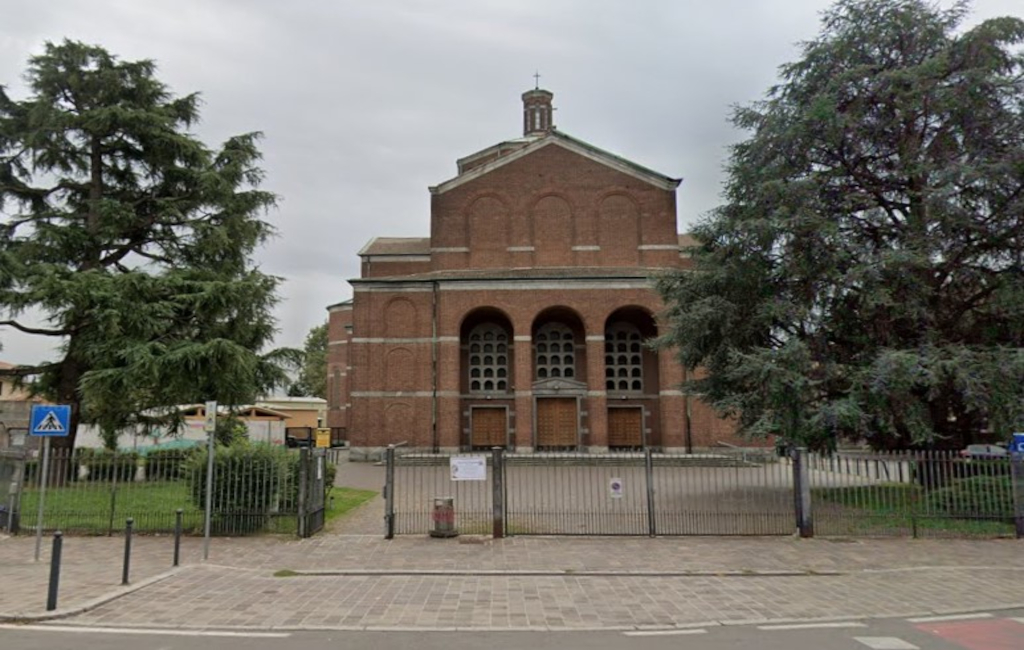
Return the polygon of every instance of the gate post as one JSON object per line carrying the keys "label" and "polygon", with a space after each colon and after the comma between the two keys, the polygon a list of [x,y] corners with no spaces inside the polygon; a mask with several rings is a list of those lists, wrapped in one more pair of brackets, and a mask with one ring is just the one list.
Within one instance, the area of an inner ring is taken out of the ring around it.
{"label": "gate post", "polygon": [[393,539],[395,528],[394,494],[395,486],[395,446],[392,444],[387,447],[385,456],[386,460],[386,482],[384,487],[385,505],[385,539]]}
{"label": "gate post", "polygon": [[809,538],[814,536],[813,527],[813,518],[811,506],[811,498],[807,460],[807,448],[797,447],[792,450],[794,496],[795,512],[797,529],[801,538]]}
{"label": "gate post", "polygon": [[308,537],[307,530],[308,526],[307,517],[308,485],[310,450],[307,448],[300,448],[299,466],[297,510],[297,516],[298,528],[297,533],[300,538]]}
{"label": "gate post", "polygon": [[653,463],[653,455],[652,451],[649,447],[645,449],[645,461],[646,491],[648,515],[648,534],[652,537],[656,536],[656,519],[654,498]]}
{"label": "gate post", "polygon": [[1011,455],[1011,487],[1013,494],[1014,511],[1015,533],[1017,539],[1024,539],[1024,452],[1014,451]]}
{"label": "gate post", "polygon": [[504,530],[505,524],[504,517],[505,513],[504,494],[504,450],[497,446],[492,448],[492,463],[493,467],[492,476],[492,500],[493,520],[492,537],[497,540],[504,537]]}

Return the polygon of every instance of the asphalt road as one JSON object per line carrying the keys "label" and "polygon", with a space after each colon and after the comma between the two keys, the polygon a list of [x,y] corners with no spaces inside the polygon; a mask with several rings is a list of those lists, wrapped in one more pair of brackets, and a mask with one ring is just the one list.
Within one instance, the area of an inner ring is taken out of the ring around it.
{"label": "asphalt road", "polygon": [[305,650],[335,650],[339,648],[372,648],[376,650],[476,650],[483,647],[493,650],[616,650],[627,647],[642,650],[738,650],[802,650],[806,648],[822,650],[1024,650],[1024,609],[924,619],[884,619],[784,625],[755,625],[700,627],[667,630],[580,632],[400,632],[276,631],[268,632],[79,627],[64,625],[0,626],[0,646],[6,650],[136,650],[141,647],[165,650],[190,650],[198,646],[215,650],[280,650],[284,647],[301,647]]}

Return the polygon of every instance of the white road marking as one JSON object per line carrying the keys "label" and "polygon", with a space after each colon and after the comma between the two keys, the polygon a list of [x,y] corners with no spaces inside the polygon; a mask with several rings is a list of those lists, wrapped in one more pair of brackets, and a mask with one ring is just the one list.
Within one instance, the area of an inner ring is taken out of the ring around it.
{"label": "white road marking", "polygon": [[703,629],[674,629],[670,630],[645,630],[629,631],[623,632],[624,635],[629,636],[669,636],[680,635],[701,634],[705,634],[707,631]]}
{"label": "white road marking", "polygon": [[759,630],[791,630],[808,629],[831,628],[854,628],[867,627],[863,623],[849,621],[845,622],[822,622],[816,623],[782,624],[758,626]]}
{"label": "white road marking", "polygon": [[948,621],[967,620],[992,618],[994,614],[986,613],[976,613],[972,614],[966,614],[922,617],[908,618],[907,621],[913,623],[923,623]]}
{"label": "white road marking", "polygon": [[920,650],[918,646],[912,644],[895,637],[854,637],[855,640],[868,647],[874,650]]}
{"label": "white road marking", "polygon": [[80,627],[56,625],[30,625],[0,624],[0,629],[24,630],[52,632],[92,633],[144,635],[193,636],[223,637],[262,638],[287,638],[292,634],[283,632],[254,632],[211,630],[191,630],[147,628]]}
{"label": "white road marking", "polygon": [[1024,617],[1019,617],[1021,618],[1011,618],[1010,620],[1023,624],[1024,624]]}

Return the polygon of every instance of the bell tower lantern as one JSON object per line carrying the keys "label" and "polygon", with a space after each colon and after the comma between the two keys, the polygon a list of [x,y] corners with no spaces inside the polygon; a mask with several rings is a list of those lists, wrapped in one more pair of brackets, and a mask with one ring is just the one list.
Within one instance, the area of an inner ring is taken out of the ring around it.
{"label": "bell tower lantern", "polygon": [[533,136],[542,135],[551,131],[553,127],[553,109],[552,105],[553,93],[546,90],[535,88],[522,94],[524,117],[524,136]]}

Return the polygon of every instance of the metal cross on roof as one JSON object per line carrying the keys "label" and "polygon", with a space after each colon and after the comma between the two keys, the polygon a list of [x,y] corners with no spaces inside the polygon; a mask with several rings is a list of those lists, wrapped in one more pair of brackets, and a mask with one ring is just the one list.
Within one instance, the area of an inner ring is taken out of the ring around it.
{"label": "metal cross on roof", "polygon": [[535,71],[535,74],[533,75],[535,79],[535,89],[539,89],[539,80],[540,76],[539,71]]}

